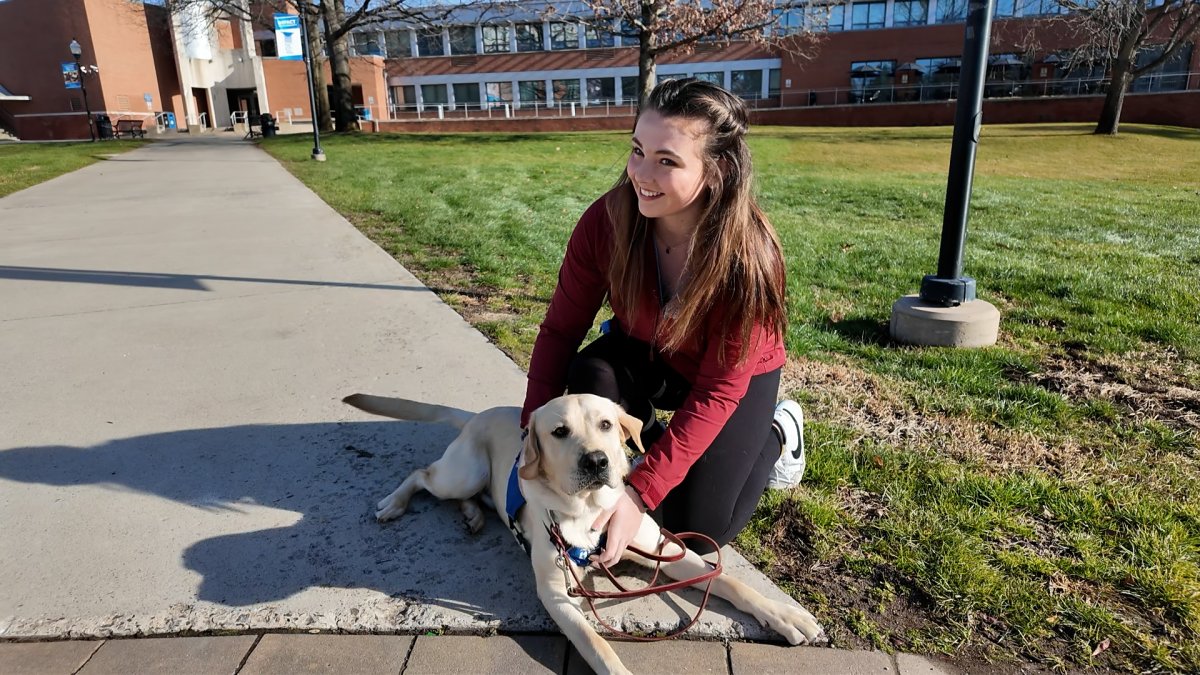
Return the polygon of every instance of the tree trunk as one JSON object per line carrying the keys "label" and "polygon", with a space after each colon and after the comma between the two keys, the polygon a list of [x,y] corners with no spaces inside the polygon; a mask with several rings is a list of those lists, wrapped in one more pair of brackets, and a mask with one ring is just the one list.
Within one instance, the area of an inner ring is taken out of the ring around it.
{"label": "tree trunk", "polygon": [[345,16],[345,7],[344,0],[324,0],[321,4],[325,22],[325,33],[332,78],[332,98],[330,102],[336,131],[341,132],[350,131],[356,118],[352,96],[352,86],[348,48],[349,34],[344,34],[334,40],[329,37],[341,26]]}
{"label": "tree trunk", "polygon": [[320,38],[320,28],[321,18],[314,9],[310,12],[307,20],[308,32],[307,39],[311,65],[315,103],[314,120],[321,132],[330,132],[333,128],[329,107],[329,97],[324,74],[324,65],[326,60],[322,53],[322,42]]}
{"label": "tree trunk", "polygon": [[641,6],[643,27],[639,33],[639,91],[638,106],[639,110],[643,107],[656,83],[656,37],[653,30],[656,26],[655,19],[655,13],[659,0],[643,0]]}
{"label": "tree trunk", "polygon": [[1114,71],[1097,126],[1093,134],[1110,135],[1117,135],[1118,133],[1123,102],[1130,77],[1127,72],[1118,73]]}

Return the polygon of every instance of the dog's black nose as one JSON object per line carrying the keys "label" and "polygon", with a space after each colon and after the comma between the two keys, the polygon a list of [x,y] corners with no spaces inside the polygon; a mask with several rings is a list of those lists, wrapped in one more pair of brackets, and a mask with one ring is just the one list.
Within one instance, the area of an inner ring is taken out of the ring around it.
{"label": "dog's black nose", "polygon": [[581,470],[593,474],[597,474],[607,469],[609,465],[609,461],[607,455],[601,451],[592,451],[582,456],[579,461],[579,466]]}

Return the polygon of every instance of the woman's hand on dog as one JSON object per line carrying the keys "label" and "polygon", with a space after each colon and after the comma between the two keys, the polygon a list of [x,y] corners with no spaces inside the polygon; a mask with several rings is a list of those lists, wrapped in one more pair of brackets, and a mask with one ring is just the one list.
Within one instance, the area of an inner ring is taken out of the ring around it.
{"label": "woman's hand on dog", "polygon": [[619,562],[624,552],[637,533],[646,509],[639,495],[632,487],[626,486],[625,490],[612,508],[604,512],[597,518],[592,527],[596,530],[604,530],[607,526],[607,540],[605,548],[600,554],[591,556],[592,563],[610,566]]}

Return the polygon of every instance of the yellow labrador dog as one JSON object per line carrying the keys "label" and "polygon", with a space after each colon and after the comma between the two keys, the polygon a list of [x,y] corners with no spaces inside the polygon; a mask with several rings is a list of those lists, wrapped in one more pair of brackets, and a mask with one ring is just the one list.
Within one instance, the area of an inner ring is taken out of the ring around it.
{"label": "yellow labrador dog", "polygon": [[[343,401],[369,413],[405,420],[448,423],[462,430],[438,461],[409,475],[396,490],[378,503],[377,519],[384,522],[404,514],[413,495],[423,489],[441,499],[458,499],[471,532],[480,530],[484,517],[478,497],[488,494],[503,522],[528,541],[538,594],[551,617],[596,673],[628,673],[609,644],[598,635],[568,592],[564,572],[556,566],[562,559],[546,532],[553,519],[558,524],[566,542],[587,552],[598,547],[601,534],[590,527],[602,511],[614,505],[630,467],[623,450],[626,439],[638,439],[642,424],[608,399],[589,394],[560,396],[538,409],[530,417],[527,437],[521,442],[518,407],[501,407],[474,414],[457,409],[401,399],[354,394]],[[797,645],[822,636],[822,627],[808,611],[768,599],[736,579],[723,575],[714,579],[712,591]],[[692,551],[679,561],[663,565],[663,572],[674,579],[691,579],[707,571],[706,562]],[[646,551],[656,551],[662,540],[659,528],[649,516],[645,516],[632,545]],[[510,520],[508,502],[511,495],[527,500],[515,518]],[[627,550],[624,558],[646,563],[645,559]],[[666,555],[676,547],[668,543]]]}

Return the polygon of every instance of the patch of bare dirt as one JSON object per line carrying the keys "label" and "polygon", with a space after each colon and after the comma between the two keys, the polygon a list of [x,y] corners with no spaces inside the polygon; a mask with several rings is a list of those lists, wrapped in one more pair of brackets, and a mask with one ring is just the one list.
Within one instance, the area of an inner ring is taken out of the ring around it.
{"label": "patch of bare dirt", "polygon": [[1042,372],[1032,376],[1031,380],[1050,390],[1076,400],[1093,399],[1105,400],[1120,406],[1134,419],[1154,419],[1174,429],[1200,431],[1200,390],[1189,385],[1189,372],[1195,364],[1183,363],[1176,351],[1153,353],[1145,352],[1118,357],[1090,358],[1078,351],[1070,351],[1064,354],[1053,355],[1044,362]]}
{"label": "patch of bare dirt", "polygon": [[899,446],[930,448],[947,457],[984,466],[986,470],[1002,473],[1012,469],[1036,467],[1058,476],[1076,475],[1085,471],[1086,465],[1080,460],[1091,454],[1071,439],[1048,441],[1029,433],[986,426],[969,420],[915,410],[897,392],[898,387],[888,383],[882,378],[841,362],[792,359],[785,366],[781,389],[785,391],[803,390],[814,398],[809,415],[810,419],[825,419],[852,428],[864,437]]}

